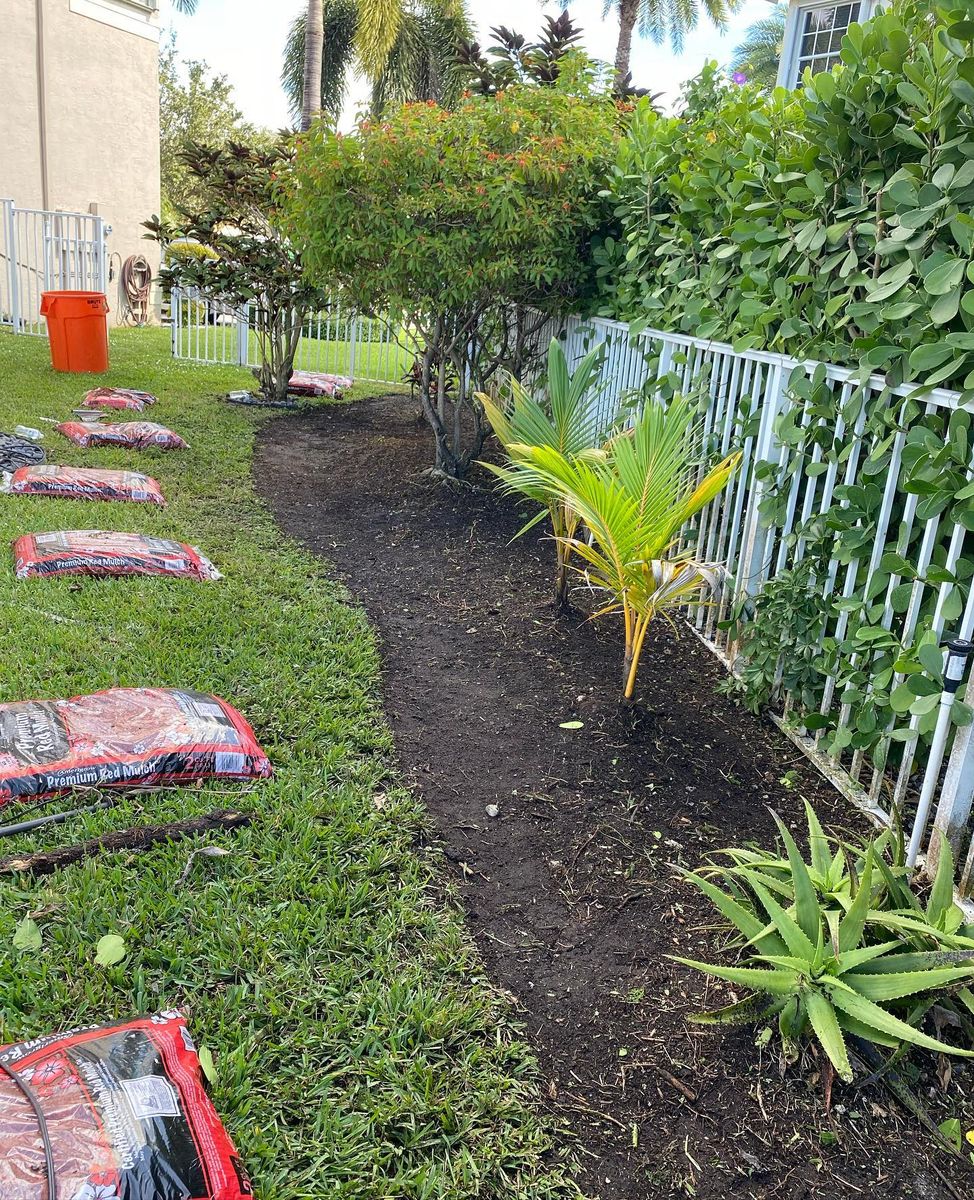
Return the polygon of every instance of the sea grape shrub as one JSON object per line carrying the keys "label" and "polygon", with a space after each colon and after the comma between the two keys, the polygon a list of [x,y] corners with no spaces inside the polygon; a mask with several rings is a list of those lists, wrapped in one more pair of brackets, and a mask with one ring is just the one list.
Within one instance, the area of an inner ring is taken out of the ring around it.
{"label": "sea grape shrub", "polygon": [[[600,194],[630,108],[606,97],[570,95],[557,87],[516,86],[492,96],[469,96],[452,112],[431,103],[406,104],[380,121],[365,121],[347,138],[318,126],[301,142],[288,195],[292,230],[312,279],[350,288],[366,311],[396,313],[421,346],[422,384],[418,390],[435,439],[437,471],[461,476],[480,451],[487,429],[473,393],[486,390],[505,370],[521,376],[531,358],[543,352],[548,339],[541,334],[548,317],[584,307],[595,294],[591,244],[607,220],[606,199]],[[447,379],[459,381],[448,398]]]}
{"label": "sea grape shrub", "polygon": [[[254,369],[262,393],[268,400],[284,401],[302,328],[308,313],[327,307],[327,293],[307,281],[299,250],[284,228],[278,197],[279,179],[288,171],[293,154],[292,144],[284,140],[271,147],[255,147],[234,143],[219,147],[189,144],[182,156],[196,185],[192,193],[200,199],[191,207],[181,207],[170,221],[155,216],[145,223],[151,237],[162,245],[166,262],[159,276],[164,288],[191,288],[235,311],[250,307],[251,325],[256,334],[261,366]],[[202,254],[186,253],[187,242],[203,247]],[[169,250],[174,241],[178,249],[172,256]]]}
{"label": "sea grape shrub", "polygon": [[893,384],[914,380],[974,391],[974,57],[974,21],[909,0],[900,0],[842,38],[841,63],[832,73],[806,74],[802,90],[765,92],[725,81],[713,63],[687,87],[679,116],[661,117],[648,105],[638,106],[611,174],[609,186],[622,235],[607,238],[599,250],[602,312],[622,319],[732,341],[739,347],[771,348],[886,373]]}

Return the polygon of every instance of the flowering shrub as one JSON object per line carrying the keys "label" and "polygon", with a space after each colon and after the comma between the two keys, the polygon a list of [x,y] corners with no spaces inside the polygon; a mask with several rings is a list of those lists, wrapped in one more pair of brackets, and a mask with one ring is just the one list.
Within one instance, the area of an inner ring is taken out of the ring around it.
{"label": "flowering shrub", "polygon": [[277,197],[279,176],[288,170],[293,149],[284,141],[271,147],[253,147],[231,142],[219,148],[189,143],[181,155],[192,182],[193,202],[179,209],[170,221],[156,216],[144,223],[150,237],[162,245],[166,262],[159,276],[165,291],[177,287],[198,289],[203,295],[235,309],[249,306],[261,363],[254,371],[264,397],[276,401],[285,398],[304,321],[309,312],[324,307],[328,296],[306,281],[299,252],[283,227]]}
{"label": "flowering shrub", "polygon": [[[487,390],[503,368],[521,374],[530,355],[544,349],[539,336],[545,315],[575,308],[594,293],[591,242],[606,220],[606,201],[600,194],[629,107],[604,98],[571,95],[555,86],[543,88],[517,86],[491,97],[466,97],[454,112],[426,103],[405,105],[380,122],[362,122],[354,136],[344,137],[319,127],[301,144],[289,198],[292,226],[312,276],[344,285],[365,309],[395,313],[417,332],[424,348],[420,394],[435,439],[437,471],[461,476],[480,450],[487,430],[473,392]],[[456,380],[451,398],[447,396],[447,379]]]}

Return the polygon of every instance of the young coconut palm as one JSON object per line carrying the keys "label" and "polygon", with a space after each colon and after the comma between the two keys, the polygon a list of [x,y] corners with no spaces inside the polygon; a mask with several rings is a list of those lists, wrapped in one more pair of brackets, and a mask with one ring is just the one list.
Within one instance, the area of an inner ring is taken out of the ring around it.
{"label": "young coconut palm", "polygon": [[505,465],[483,464],[500,478],[507,492],[523,494],[543,506],[543,510],[519,531],[518,537],[548,515],[556,541],[557,559],[554,600],[562,607],[567,604],[570,542],[577,530],[579,517],[568,498],[546,486],[531,468],[527,451],[543,447],[556,451],[568,461],[604,457],[602,446],[617,421],[617,410],[600,405],[597,382],[604,352],[604,343],[589,352],[571,373],[561,343],[553,338],[548,349],[547,405],[536,399],[515,380],[510,381],[510,402],[504,406],[483,393],[478,395],[489,421],[509,459]]}
{"label": "young coconut palm", "polygon": [[[525,483],[554,497],[576,516],[573,529],[559,536],[568,552],[585,561],[584,573],[592,585],[607,592],[610,599],[594,616],[621,612],[625,631],[623,694],[627,701],[632,699],[641,654],[649,626],[655,616],[700,601],[716,589],[722,576],[722,568],[696,560],[690,552],[674,550],[682,526],[724,489],[741,456],[731,454],[695,483],[698,454],[693,401],[675,397],[666,408],[655,399],[647,402],[633,429],[614,438],[603,455],[570,457],[549,446],[524,448]],[[579,536],[579,523],[584,524],[587,536]]]}

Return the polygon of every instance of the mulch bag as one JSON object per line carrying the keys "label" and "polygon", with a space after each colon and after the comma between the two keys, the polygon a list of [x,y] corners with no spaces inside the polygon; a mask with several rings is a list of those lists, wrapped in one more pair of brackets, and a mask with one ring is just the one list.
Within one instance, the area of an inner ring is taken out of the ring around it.
{"label": "mulch bag", "polygon": [[220,573],[197,548],[180,542],[125,532],[89,530],[47,532],[21,536],[13,544],[16,577],[22,579],[37,576],[85,575],[92,576],[157,575],[205,581],[221,579]]}
{"label": "mulch bag", "polygon": [[65,499],[85,499],[142,502],[165,506],[165,499],[157,480],[140,473],[116,470],[71,467],[51,464],[37,466],[24,467],[12,472],[3,472],[0,476],[0,493],[15,495],[42,496]]}
{"label": "mulch bag", "polygon": [[46,455],[44,449],[33,441],[14,435],[0,432],[0,471],[12,471],[22,466],[38,464],[46,462]]}
{"label": "mulch bag", "polygon": [[17,797],[54,795],[73,788],[132,787],[187,782],[205,778],[240,779],[269,778],[272,767],[245,719],[231,706],[217,697],[192,691],[156,688],[118,688],[62,700],[31,700],[0,705],[0,805]]}
{"label": "mulch bag", "polygon": [[154,422],[142,421],[111,423],[102,425],[71,421],[56,425],[57,431],[77,445],[84,448],[96,446],[114,446],[133,449],[155,448],[164,450],[187,449],[188,445],[182,437],[164,426]]}
{"label": "mulch bag", "polygon": [[338,397],[353,385],[353,379],[332,374],[297,371],[291,375],[288,386],[288,391],[301,395]]}
{"label": "mulch bag", "polygon": [[[0,1048],[0,1196],[5,1200],[50,1200],[53,1189],[60,1200],[243,1200],[254,1193],[237,1153],[204,1087],[199,1059],[183,1016],[176,1011],[111,1025],[85,1027]],[[54,1171],[54,1189],[49,1186],[44,1140],[34,1103],[43,1115]],[[26,1095],[10,1073],[28,1090]]]}
{"label": "mulch bag", "polygon": [[141,411],[147,406],[157,402],[157,397],[150,393],[133,389],[110,387],[98,387],[88,391],[82,402],[82,407],[90,409],[94,408],[107,409],[123,409]]}

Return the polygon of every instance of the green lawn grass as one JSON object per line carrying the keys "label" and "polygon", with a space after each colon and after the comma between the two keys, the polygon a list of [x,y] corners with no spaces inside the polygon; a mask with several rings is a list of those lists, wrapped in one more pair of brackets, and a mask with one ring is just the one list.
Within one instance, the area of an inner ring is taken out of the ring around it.
{"label": "green lawn grass", "polygon": [[[296,369],[350,375],[358,379],[378,381],[391,385],[403,385],[417,355],[393,341],[343,340],[302,336],[299,342],[295,360]],[[195,325],[183,328],[178,334],[178,348],[182,357],[211,362],[237,362],[238,334],[236,325]],[[257,335],[251,331],[248,336],[251,362],[256,362],[259,353]]]}
{"label": "green lawn grass", "polygon": [[[247,790],[233,786],[169,789],[45,832],[0,842],[0,854],[75,841],[100,831],[235,806],[257,814],[252,829],[211,838],[232,852],[225,857],[190,856],[194,844],[178,843],[138,855],[105,856],[43,878],[5,877],[0,884],[0,1041],[19,1040],[66,1027],[177,1006],[187,1009],[195,1032],[217,1057],[216,1101],[264,1200],[501,1197],[538,1199],[576,1195],[553,1137],[535,1114],[535,1067],[483,971],[422,842],[423,812],[399,782],[378,698],[377,646],[366,620],[314,558],[284,539],[251,490],[250,467],[254,430],[262,417],[219,401],[215,393],[248,384],[246,372],[173,362],[163,331],[122,331],[113,336],[111,382],[155,391],[161,403],[148,415],[177,429],[192,445],[186,454],[143,453],[136,462],[166,490],[169,508],[0,496],[2,541],[24,532],[63,528],[119,528],[175,537],[199,545],[226,575],[217,585],[165,580],[15,580],[9,562],[0,565],[0,700],[66,696],[116,685],[182,686],[217,693],[243,710],[275,763],[276,778]],[[51,373],[45,340],[0,334],[0,430],[22,423],[46,428],[49,461],[119,467],[137,460],[133,452],[77,449],[40,421],[45,417],[64,419],[93,379]],[[106,969],[94,964],[95,943],[109,931],[123,934],[129,950],[123,964]],[[11,943],[16,922],[29,914],[43,930],[41,951],[18,951]]]}

